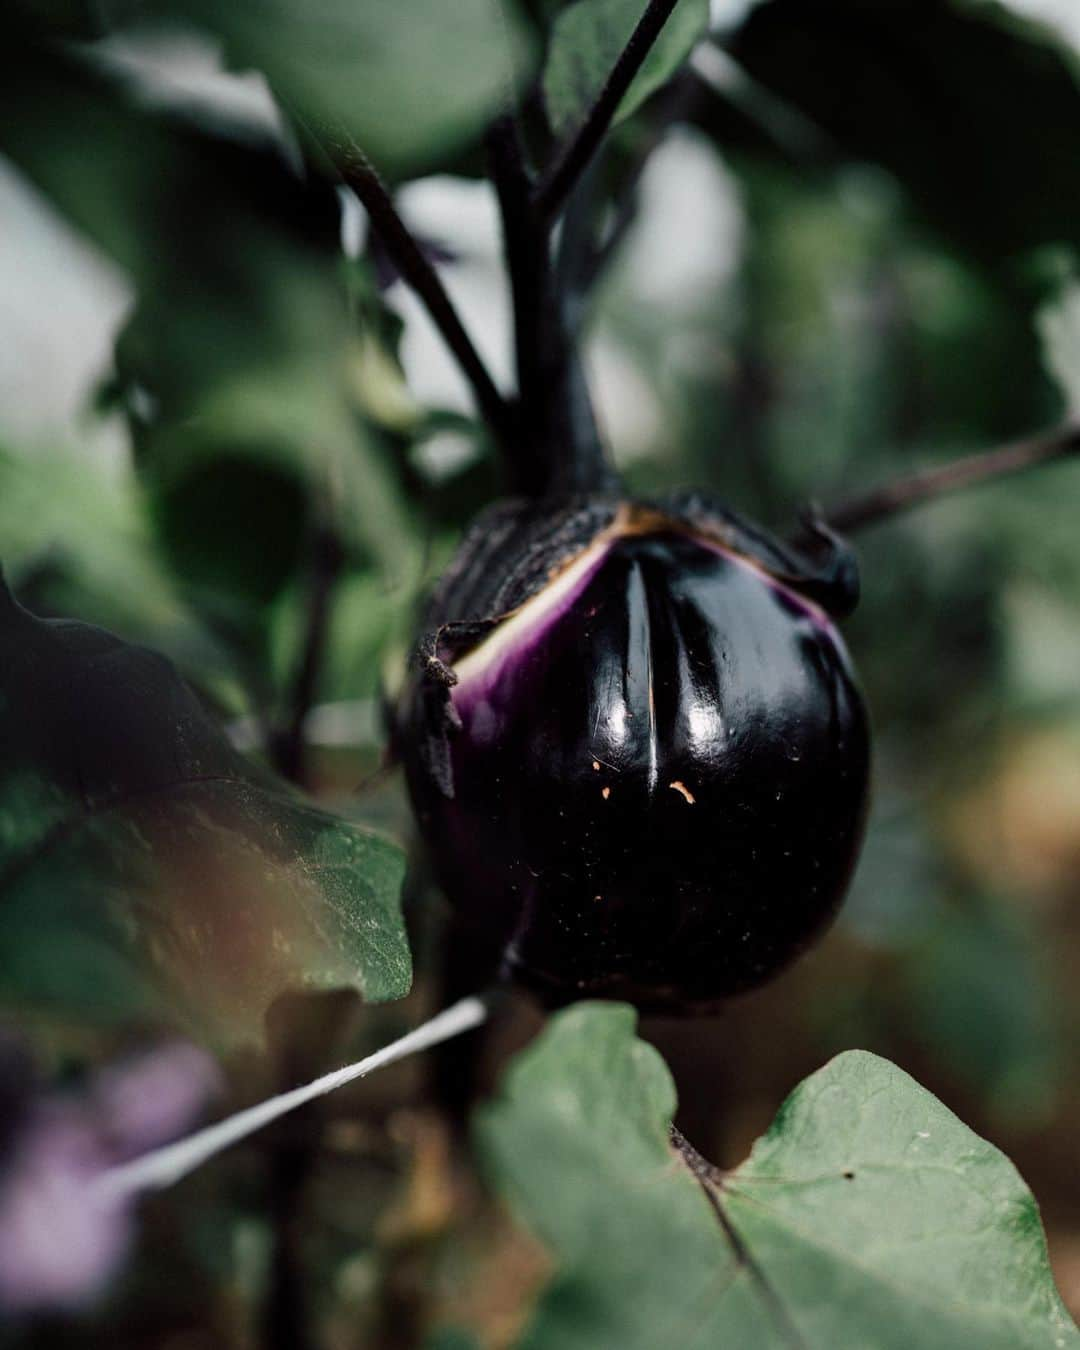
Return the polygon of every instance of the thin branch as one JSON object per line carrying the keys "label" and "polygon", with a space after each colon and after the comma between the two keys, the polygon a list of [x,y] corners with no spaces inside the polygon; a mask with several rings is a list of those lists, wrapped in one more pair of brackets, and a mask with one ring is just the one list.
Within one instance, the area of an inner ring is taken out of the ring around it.
{"label": "thin branch", "polygon": [[376,1069],[443,1042],[483,1024],[489,1013],[489,1001],[482,996],[466,997],[392,1043],[354,1063],[324,1075],[303,1086],[278,1095],[239,1112],[174,1143],[152,1151],[130,1162],[110,1169],[94,1180],[94,1190],[104,1199],[115,1201],[145,1190],[163,1189],[173,1184],[218,1153],[293,1110],[369,1074]]}
{"label": "thin branch", "polygon": [[[638,143],[632,150],[628,166],[613,197],[613,217],[602,240],[576,244],[576,258],[566,247],[575,208],[590,177],[597,173],[596,162],[582,177],[572,193],[564,215],[559,270],[565,277],[565,287],[571,304],[581,310],[585,299],[616,254],[638,213],[641,180],[653,156],[675,123],[691,121],[697,105],[706,93],[705,86],[684,70],[653,100],[649,119],[640,130]],[[588,223],[588,211],[583,211],[586,219],[579,231]],[[584,205],[591,206],[586,191]],[[563,253],[569,254],[564,265]]]}
{"label": "thin branch", "polygon": [[1067,424],[1055,430],[902,477],[873,489],[844,498],[823,512],[824,519],[832,529],[844,534],[886,520],[899,513],[953,491],[1075,455],[1080,455],[1080,424]]}
{"label": "thin branch", "polygon": [[533,202],[540,216],[550,222],[557,217],[574,185],[595,154],[614,117],[620,103],[676,5],[677,0],[650,0],[647,7],[580,128],[556,154],[554,161],[534,193]]}
{"label": "thin branch", "polygon": [[498,390],[464,326],[437,273],[399,215],[385,185],[364,153],[344,131],[324,128],[317,138],[331,158],[345,184],[355,192],[367,211],[372,225],[401,276],[420,298],[472,387],[481,413],[498,439],[505,443],[512,441],[513,421],[511,409]]}

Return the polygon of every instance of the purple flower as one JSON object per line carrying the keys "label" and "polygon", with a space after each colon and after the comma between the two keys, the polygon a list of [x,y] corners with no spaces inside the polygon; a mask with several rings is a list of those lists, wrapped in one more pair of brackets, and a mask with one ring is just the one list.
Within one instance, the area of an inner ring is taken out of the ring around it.
{"label": "purple flower", "polygon": [[0,1168],[0,1315],[17,1315],[48,1308],[76,1309],[95,1299],[122,1263],[133,1234],[133,1197],[110,1195],[96,1183],[109,1169],[171,1139],[192,1125],[221,1083],[216,1063],[193,1045],[176,1042],[98,1072],[82,1093],[34,1094],[18,1055],[0,1053],[0,1097],[7,1108]]}

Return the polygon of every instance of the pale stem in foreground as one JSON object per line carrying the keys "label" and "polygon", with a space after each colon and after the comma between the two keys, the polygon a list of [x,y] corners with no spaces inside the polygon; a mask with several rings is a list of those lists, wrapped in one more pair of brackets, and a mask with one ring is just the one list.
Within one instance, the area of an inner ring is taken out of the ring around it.
{"label": "pale stem in foreground", "polygon": [[484,1023],[490,1010],[484,997],[470,995],[392,1043],[358,1061],[239,1112],[178,1141],[104,1172],[94,1181],[94,1190],[103,1200],[118,1201],[142,1190],[161,1189],[173,1184],[219,1152],[306,1103],[327,1094],[386,1065],[450,1039]]}

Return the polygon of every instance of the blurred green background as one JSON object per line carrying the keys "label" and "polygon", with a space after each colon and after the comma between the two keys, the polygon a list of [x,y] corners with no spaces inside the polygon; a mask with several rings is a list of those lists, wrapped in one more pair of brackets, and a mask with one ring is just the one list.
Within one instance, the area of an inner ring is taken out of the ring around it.
{"label": "blurred green background", "polygon": [[[402,214],[431,251],[498,381],[511,377],[511,331],[493,195],[479,174],[478,134],[510,83],[528,83],[555,5],[467,5],[450,62],[438,7],[327,6],[316,46],[303,6],[265,0],[224,21],[197,4],[116,7],[122,31],[102,35],[75,6],[18,6],[0,76],[0,558],[16,595],[37,613],[85,618],[169,654],[241,748],[266,757],[290,715],[323,538],[341,551],[308,731],[307,785],[337,810],[410,837],[400,785],[380,774],[382,693],[400,662],[418,599],[499,479],[466,391],[413,298],[387,275],[360,208],[320,177],[297,175],[301,144],[264,75],[289,109],[345,115],[394,179]],[[588,305],[586,360],[605,435],[632,491],[706,485],[766,524],[787,527],[798,507],[1050,425],[1080,408],[1080,38],[1070,4],[769,2],[713,6],[713,40],[696,49],[673,125],[661,94],[620,127],[595,176],[611,198],[655,137],[618,251]],[[895,1060],[1013,1158],[1042,1206],[1058,1282],[1075,1315],[1080,1306],[1080,464],[1063,464],[941,501],[858,537],[864,600],[846,629],[876,726],[875,801],[865,853],[843,917],[826,941],[779,981],[712,1020],[644,1024],[676,1074],[684,1132],[721,1165],[737,1163],[791,1086],[841,1048],[861,1046]],[[421,1070],[402,1068],[333,1102],[315,1175],[305,1240],[320,1345],[389,1345],[419,1304],[428,1320],[471,1327],[481,1345],[509,1345],[544,1260],[474,1197],[447,1162],[446,1138],[424,1109]],[[89,1323],[38,1326],[26,1344],[253,1345],[270,1248],[261,1167],[271,1143],[257,1141],[150,1209],[133,1272]],[[360,1040],[376,1046],[430,997],[428,935],[411,1003],[366,1016]],[[60,1069],[92,1051],[78,1028],[34,1026],[45,1063]],[[439,908],[418,863],[412,885],[413,930],[424,936]],[[265,1064],[232,1065],[237,1104],[271,1081]],[[488,1069],[537,1022],[524,1004]],[[386,39],[388,55],[365,58],[372,32]]]}

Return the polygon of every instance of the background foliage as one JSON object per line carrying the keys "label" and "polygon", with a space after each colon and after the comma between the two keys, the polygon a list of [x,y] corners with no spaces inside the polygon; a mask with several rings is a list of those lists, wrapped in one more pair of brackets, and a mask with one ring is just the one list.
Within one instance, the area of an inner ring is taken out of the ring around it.
{"label": "background foliage", "polygon": [[[0,557],[12,592],[44,625],[0,601],[0,996],[46,1081],[80,1087],[92,1069],[170,1029],[205,1039],[225,1056],[225,1110],[383,1043],[431,1004],[441,908],[418,860],[404,897],[416,976],[410,997],[378,1009],[355,998],[401,1000],[410,975],[396,895],[410,829],[399,784],[380,774],[381,691],[399,667],[417,599],[498,481],[488,440],[433,335],[307,134],[342,122],[386,172],[500,380],[507,381],[511,339],[480,137],[510,96],[539,86],[556,129],[576,122],[641,8],[607,0],[456,3],[330,2],[42,4],[16,0],[0,47],[0,287]],[[12,1344],[211,1346],[306,1343],[333,1347],[696,1344],[858,1345],[1072,1344],[1042,1257],[1036,1214],[1003,1149],[1037,1197],[1064,1301],[1080,1309],[1080,1037],[1080,547],[1074,518],[1080,466],[1064,465],[941,502],[859,538],[865,598],[847,630],[876,724],[876,801],[866,850],[846,912],[826,942],[783,979],[706,1022],[633,1024],[625,1009],[575,1008],[502,1072],[540,1023],[534,1008],[516,1005],[489,1049],[477,1152],[487,1191],[455,1155],[419,1067],[401,1066],[254,1141],[145,1207],[132,1261],[91,1308],[8,1327]],[[1054,423],[1080,401],[1078,50],[1060,29],[991,0],[782,0],[705,6],[682,0],[592,176],[598,210],[620,242],[586,311],[588,369],[615,459],[636,492],[700,483],[778,527],[799,505]],[[682,1132],[735,1178],[717,1187],[757,1279],[666,1147],[674,1078]],[[838,1250],[809,1252],[805,1231],[834,1223]],[[274,998],[301,984],[352,988],[355,995]],[[928,1129],[934,1148],[921,1175],[908,1152]],[[872,1095],[896,1107],[858,1136]],[[317,806],[282,785],[273,768],[302,783]],[[1001,1318],[978,1312],[1003,1290]]]}

